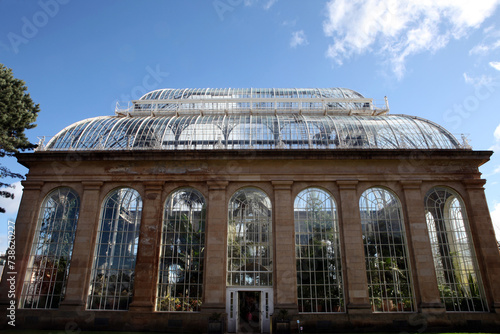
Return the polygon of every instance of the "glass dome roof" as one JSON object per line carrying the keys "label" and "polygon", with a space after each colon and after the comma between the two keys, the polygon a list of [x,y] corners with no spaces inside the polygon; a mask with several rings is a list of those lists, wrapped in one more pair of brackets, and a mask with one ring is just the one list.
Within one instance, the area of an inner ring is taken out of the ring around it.
{"label": "glass dome roof", "polygon": [[461,149],[460,143],[447,131],[435,123],[420,118],[403,115],[388,115],[388,104],[386,98],[382,107],[376,107],[374,101],[352,90],[343,88],[301,88],[283,89],[269,88],[217,89],[205,88],[201,89],[161,89],[150,92],[125,107],[117,106],[116,115],[91,118],[73,124],[62,130],[45,145],[40,145],[38,150],[56,151],[61,150],[220,150],[243,149]]}
{"label": "glass dome roof", "polygon": [[333,115],[254,115],[248,114],[228,115],[224,114],[206,115],[173,115],[167,116],[109,116],[87,119],[71,125],[60,132],[39,150],[53,151],[62,150],[139,150],[150,149],[173,150],[197,150],[208,149],[219,150],[242,149],[431,149],[456,149],[461,147],[459,142],[447,131],[434,123],[420,118],[402,115],[363,116]]}

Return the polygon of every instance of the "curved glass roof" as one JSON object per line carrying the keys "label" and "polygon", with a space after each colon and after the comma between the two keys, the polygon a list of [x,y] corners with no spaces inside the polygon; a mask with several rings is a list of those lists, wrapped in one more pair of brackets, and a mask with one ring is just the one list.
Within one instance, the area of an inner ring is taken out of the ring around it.
{"label": "curved glass roof", "polygon": [[344,99],[355,98],[364,98],[360,93],[346,88],[202,88],[190,89],[161,89],[150,92],[141,97],[140,100],[170,100],[175,99],[226,98],[236,99],[241,98],[331,98],[340,98]]}
{"label": "curved glass roof", "polygon": [[373,115],[386,113],[388,109],[386,100],[378,107],[372,99],[363,97],[360,93],[344,88],[227,88],[221,89],[203,88],[201,89],[162,89],[153,91],[146,94],[139,99],[125,105],[117,104],[116,111],[117,115],[126,115],[139,116],[148,113],[158,114],[171,112],[192,113],[202,112],[221,113],[250,112],[254,114],[263,113],[283,113],[288,114],[292,111],[297,111],[302,113],[327,112],[350,114],[362,114]]}
{"label": "curved glass roof", "polygon": [[[171,112],[167,115],[119,116],[109,116],[87,119],[71,125],[61,131],[44,146],[38,149],[51,151],[64,150],[138,150],[150,149],[173,150],[191,150],[276,149],[456,149],[461,147],[459,142],[448,131],[436,124],[420,118],[403,115],[382,115],[378,116],[356,115],[337,115],[323,114],[307,115],[295,112],[287,114],[264,114],[256,115],[249,112],[236,114],[218,113],[179,114]],[[157,94],[166,94],[166,89],[145,94],[144,99]]]}

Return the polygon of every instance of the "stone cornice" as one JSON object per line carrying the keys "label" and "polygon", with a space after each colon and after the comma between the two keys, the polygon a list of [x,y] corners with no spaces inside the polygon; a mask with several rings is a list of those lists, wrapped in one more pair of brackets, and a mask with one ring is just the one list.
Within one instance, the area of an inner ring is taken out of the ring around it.
{"label": "stone cornice", "polygon": [[484,189],[483,185],[484,186],[486,182],[486,180],[484,179],[466,179],[462,181],[465,185],[467,189]]}
{"label": "stone cornice", "polygon": [[400,160],[404,161],[411,160],[463,160],[476,161],[472,164],[479,166],[488,161],[493,152],[489,151],[455,150],[414,150],[356,149],[331,149],[327,150],[315,149],[305,150],[271,149],[269,150],[225,150],[221,151],[213,150],[176,151],[162,150],[126,151],[47,151],[31,153],[20,153],[16,155],[19,162],[29,168],[32,163],[59,161],[65,161],[69,152],[78,157],[79,161],[166,161],[211,160],[259,160],[266,159],[281,160],[285,159],[304,160]]}
{"label": "stone cornice", "polygon": [[44,182],[42,181],[33,181],[23,180],[25,181],[21,181],[21,183],[23,187],[23,191],[30,190],[41,190],[41,189],[44,184]]}

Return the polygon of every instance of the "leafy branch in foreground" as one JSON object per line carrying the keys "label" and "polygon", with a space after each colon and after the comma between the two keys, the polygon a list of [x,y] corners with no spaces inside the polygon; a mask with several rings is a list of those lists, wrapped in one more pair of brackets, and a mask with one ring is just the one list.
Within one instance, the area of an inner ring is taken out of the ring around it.
{"label": "leafy branch in foreground", "polygon": [[[24,81],[18,79],[13,76],[12,70],[0,63],[0,157],[13,156],[20,151],[31,150],[35,148],[36,144],[30,143],[24,132],[26,130],[36,127],[35,121],[40,110],[39,104],[35,104],[31,98]],[[4,166],[0,166],[0,179],[3,180],[7,178],[24,179],[23,175],[11,171]],[[7,190],[0,190],[0,197],[10,198],[14,199],[14,194]],[[13,188],[12,184],[0,181],[0,188]],[[0,206],[0,213],[5,213],[5,209]]]}

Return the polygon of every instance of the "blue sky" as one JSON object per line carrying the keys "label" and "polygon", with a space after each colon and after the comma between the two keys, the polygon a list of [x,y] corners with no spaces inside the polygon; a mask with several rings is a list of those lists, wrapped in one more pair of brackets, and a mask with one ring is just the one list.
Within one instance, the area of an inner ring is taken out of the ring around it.
{"label": "blue sky", "polygon": [[[27,132],[31,141],[37,142],[39,137],[50,137],[72,123],[90,117],[113,114],[116,102],[137,99],[145,92],[159,88],[248,87],[344,87],[353,89],[381,103],[387,95],[392,113],[414,115],[431,120],[445,127],[460,139],[464,133],[473,149],[500,151],[500,0],[452,1],[419,0],[415,1],[335,0],[329,1],[261,0],[147,1],[46,0],[34,1],[1,0],[0,5],[0,62],[13,69],[15,76],[25,81],[32,97],[41,107],[36,128]],[[486,193],[493,220],[500,239],[500,154],[479,169],[487,180]],[[0,250],[7,246],[7,220],[16,218],[19,195],[15,201],[0,199],[2,207],[8,207],[8,212],[0,215]],[[2,159],[1,163],[20,173],[28,172],[14,159]]]}

